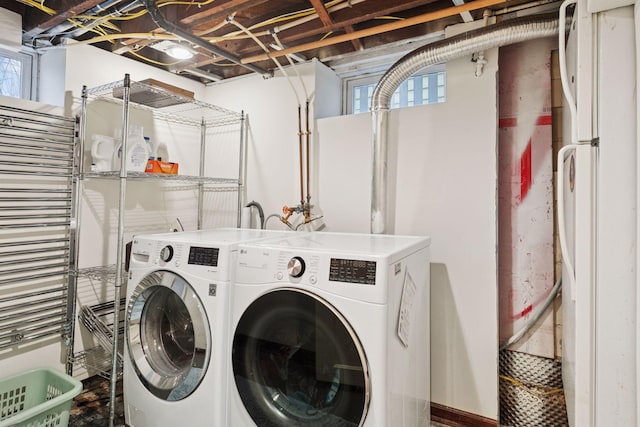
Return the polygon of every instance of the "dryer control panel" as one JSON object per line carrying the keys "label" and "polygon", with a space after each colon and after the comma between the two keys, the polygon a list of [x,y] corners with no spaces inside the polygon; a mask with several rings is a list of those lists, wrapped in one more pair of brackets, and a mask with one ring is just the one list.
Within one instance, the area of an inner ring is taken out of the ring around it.
{"label": "dryer control panel", "polygon": [[371,285],[375,285],[376,277],[376,262],[358,259],[331,258],[330,263],[329,280],[333,281],[363,284]]}
{"label": "dryer control panel", "polygon": [[357,254],[344,254],[305,250],[268,248],[248,244],[239,246],[235,283],[242,286],[271,284],[271,286],[295,287],[326,291],[332,294],[374,303],[385,303],[387,296],[387,292],[384,286],[379,286],[388,269],[373,257],[361,256]]}

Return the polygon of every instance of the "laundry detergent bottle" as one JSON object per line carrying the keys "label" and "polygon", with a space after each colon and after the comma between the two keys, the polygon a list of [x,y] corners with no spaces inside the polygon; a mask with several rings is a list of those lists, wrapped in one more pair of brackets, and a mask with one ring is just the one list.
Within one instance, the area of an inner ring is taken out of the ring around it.
{"label": "laundry detergent bottle", "polygon": [[120,166],[118,165],[113,165],[113,156],[118,142],[112,137],[104,135],[94,134],[92,137],[91,151],[93,170],[97,172],[110,171]]}
{"label": "laundry detergent bottle", "polygon": [[[146,167],[147,162],[149,155],[149,150],[148,145],[143,136],[143,127],[133,125],[129,128],[127,140],[127,151],[125,154],[125,160],[127,172],[144,172]],[[120,143],[114,153],[114,161],[116,168],[121,164],[122,148],[122,143]]]}

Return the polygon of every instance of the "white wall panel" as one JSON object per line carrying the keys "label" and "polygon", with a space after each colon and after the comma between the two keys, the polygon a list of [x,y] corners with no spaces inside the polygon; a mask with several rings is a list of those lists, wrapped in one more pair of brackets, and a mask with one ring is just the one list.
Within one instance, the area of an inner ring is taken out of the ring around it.
{"label": "white wall panel", "polygon": [[[432,302],[431,311],[432,378],[431,391],[434,402],[491,418],[497,419],[497,266],[496,251],[497,121],[496,88],[497,50],[486,52],[488,61],[482,77],[474,77],[475,65],[465,58],[447,63],[447,99],[445,103],[391,111],[389,128],[390,154],[390,176],[397,169],[395,192],[395,234],[419,234],[432,236]],[[319,200],[330,230],[369,232],[371,177],[371,114],[321,119],[318,124],[320,140],[319,164]]]}

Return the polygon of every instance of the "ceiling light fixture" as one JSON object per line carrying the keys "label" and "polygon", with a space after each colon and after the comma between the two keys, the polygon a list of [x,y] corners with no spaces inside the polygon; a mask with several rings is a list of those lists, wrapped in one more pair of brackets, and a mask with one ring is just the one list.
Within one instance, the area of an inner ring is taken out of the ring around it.
{"label": "ceiling light fixture", "polygon": [[173,58],[183,60],[192,58],[194,55],[192,51],[184,47],[179,45],[174,46],[170,47],[164,52]]}
{"label": "ceiling light fixture", "polygon": [[164,53],[176,59],[183,60],[192,58],[194,56],[195,52],[187,46],[174,41],[168,40],[164,40],[157,43],[150,45],[151,48],[155,49]]}

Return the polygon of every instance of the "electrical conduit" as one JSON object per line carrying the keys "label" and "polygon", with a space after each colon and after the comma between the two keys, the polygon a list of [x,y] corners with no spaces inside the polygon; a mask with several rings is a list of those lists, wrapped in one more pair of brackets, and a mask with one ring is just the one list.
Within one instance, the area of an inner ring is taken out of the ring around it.
{"label": "electrical conduit", "polygon": [[212,44],[207,41],[180,28],[177,25],[167,22],[160,12],[155,0],[142,0],[145,7],[156,24],[165,31],[176,36],[201,47],[209,52],[224,58],[236,64],[244,67],[261,75],[271,77],[271,72],[254,65],[241,63],[241,58]]}

